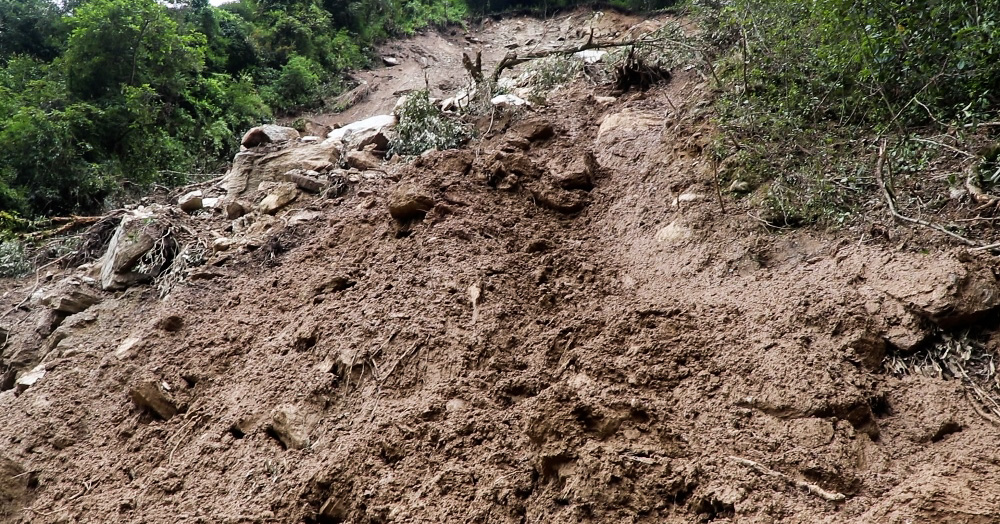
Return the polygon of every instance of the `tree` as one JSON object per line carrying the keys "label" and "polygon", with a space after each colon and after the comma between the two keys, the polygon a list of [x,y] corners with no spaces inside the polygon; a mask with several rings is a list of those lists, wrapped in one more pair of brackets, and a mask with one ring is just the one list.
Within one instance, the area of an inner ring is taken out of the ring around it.
{"label": "tree", "polygon": [[69,90],[86,101],[120,97],[123,86],[136,87],[149,84],[160,95],[168,98],[178,96],[192,77],[198,74],[203,58],[199,48],[205,41],[201,34],[179,35],[177,24],[167,14],[167,8],[153,0],[93,0],[79,8],[71,19],[72,29],[64,61]]}

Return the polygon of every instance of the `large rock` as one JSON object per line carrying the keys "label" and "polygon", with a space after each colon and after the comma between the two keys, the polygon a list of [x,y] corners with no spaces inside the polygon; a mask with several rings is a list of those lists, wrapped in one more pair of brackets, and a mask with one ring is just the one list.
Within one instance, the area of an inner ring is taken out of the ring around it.
{"label": "large rock", "polygon": [[397,220],[404,221],[422,218],[435,206],[434,198],[423,188],[411,182],[405,181],[400,183],[395,187],[390,195],[388,204],[390,215]]}
{"label": "large rock", "polygon": [[[393,115],[378,115],[364,120],[358,121],[334,130],[330,132],[326,142],[331,142],[343,145],[345,149],[359,150],[373,143],[384,141],[385,132],[397,125],[397,117]],[[381,140],[377,138],[380,134],[383,138]]]}
{"label": "large rock", "polygon": [[346,162],[349,167],[363,171],[371,170],[378,168],[380,164],[380,160],[371,153],[366,151],[349,151],[346,156]]}
{"label": "large rock", "polygon": [[88,286],[77,278],[71,277],[59,281],[54,287],[43,294],[40,300],[41,304],[61,313],[70,314],[79,313],[100,302],[101,298]]}
{"label": "large rock", "polygon": [[299,132],[292,128],[268,124],[266,125],[255,127],[246,132],[242,139],[241,143],[244,147],[251,148],[273,142],[282,142],[299,138],[300,136]]}
{"label": "large rock", "polygon": [[203,192],[199,190],[196,190],[181,196],[178,200],[178,205],[183,212],[192,213],[203,208]]}
{"label": "large rock", "polygon": [[37,481],[35,474],[25,470],[21,465],[4,456],[0,456],[0,522],[26,522],[38,517],[35,513],[22,513],[23,509],[31,502],[32,494],[31,485]]}
{"label": "large rock", "polygon": [[282,180],[285,174],[296,169],[324,172],[334,168],[341,155],[343,145],[338,142],[328,140],[318,143],[297,145],[265,154],[254,151],[242,151],[234,157],[233,164],[223,179],[222,184],[227,193],[226,202],[241,198],[246,198],[248,194],[257,189],[261,182]]}
{"label": "large rock", "polygon": [[871,286],[898,301],[906,310],[926,319],[944,329],[955,329],[974,323],[1000,309],[1000,284],[988,262],[979,262],[967,259],[964,253],[957,256],[947,255],[920,263],[906,259],[900,260],[891,259],[871,266],[868,281]]}
{"label": "large rock", "polygon": [[296,183],[284,182],[278,184],[270,190],[270,193],[261,202],[258,207],[261,212],[266,214],[273,215],[298,198],[299,193]]}
{"label": "large rock", "polygon": [[662,115],[649,112],[626,109],[621,112],[609,115],[605,117],[598,130],[597,140],[599,144],[613,141],[617,141],[636,136],[642,133],[657,130],[663,126],[664,119]]}
{"label": "large rock", "polygon": [[[102,290],[120,289],[136,283],[152,280],[169,264],[174,253],[175,244],[169,233],[169,227],[164,218],[165,210],[157,206],[141,208],[125,215],[112,238],[102,260],[101,281]],[[148,263],[138,268],[139,262],[148,255]]]}

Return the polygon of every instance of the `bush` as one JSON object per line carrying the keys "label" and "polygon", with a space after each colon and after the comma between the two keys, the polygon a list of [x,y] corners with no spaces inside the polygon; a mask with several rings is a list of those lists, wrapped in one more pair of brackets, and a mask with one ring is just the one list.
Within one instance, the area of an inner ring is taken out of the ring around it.
{"label": "bush", "polygon": [[33,266],[26,254],[23,244],[13,240],[0,240],[0,278],[12,278],[22,276],[30,272]]}
{"label": "bush", "polygon": [[281,69],[274,81],[264,89],[265,97],[270,105],[280,110],[288,110],[315,106],[319,104],[321,80],[319,75],[320,67],[313,60],[300,56],[292,56],[289,60]]}
{"label": "bush", "polygon": [[457,147],[469,139],[471,134],[465,125],[449,118],[430,102],[428,91],[422,90],[409,94],[401,109],[399,123],[395,130],[395,137],[392,142],[391,153],[405,155],[418,155],[428,150],[434,149],[443,150]]}

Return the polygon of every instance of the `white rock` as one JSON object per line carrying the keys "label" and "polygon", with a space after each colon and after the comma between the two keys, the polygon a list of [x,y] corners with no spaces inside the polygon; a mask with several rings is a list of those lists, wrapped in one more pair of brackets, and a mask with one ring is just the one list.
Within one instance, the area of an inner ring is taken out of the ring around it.
{"label": "white rock", "polygon": [[573,56],[583,61],[587,64],[593,64],[602,61],[607,53],[606,51],[593,49],[585,50],[574,53]]}
{"label": "white rock", "polygon": [[491,99],[491,103],[495,106],[531,106],[530,102],[512,94],[502,94]]}
{"label": "white rock", "polygon": [[342,142],[347,140],[349,136],[369,132],[375,132],[395,125],[397,121],[396,115],[378,115],[359,121],[352,123],[340,128],[332,130],[328,135],[327,141],[333,141]]}
{"label": "white rock", "polygon": [[46,370],[44,364],[40,364],[28,372],[17,379],[15,388],[17,393],[21,393],[38,382],[46,374]]}

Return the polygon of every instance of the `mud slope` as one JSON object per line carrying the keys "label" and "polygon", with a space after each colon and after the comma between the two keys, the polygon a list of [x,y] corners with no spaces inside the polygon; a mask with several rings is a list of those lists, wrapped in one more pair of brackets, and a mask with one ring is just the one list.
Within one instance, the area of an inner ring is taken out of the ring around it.
{"label": "mud slope", "polygon": [[[710,164],[701,156],[710,134],[704,80],[692,72],[678,72],[668,85],[598,104],[592,86],[579,84],[536,111],[463,150],[429,154],[410,165],[390,166],[386,177],[364,178],[338,199],[303,198],[282,214],[262,248],[239,252],[175,287],[164,299],[149,285],[110,295],[71,323],[43,377],[20,394],[0,393],[0,522],[507,522],[994,523],[1000,503],[999,430],[976,412],[958,381],[887,374],[881,362],[887,350],[918,348],[939,323],[952,330],[973,327],[992,349],[997,284],[987,257],[929,243],[912,250],[817,232],[766,233],[734,200],[718,207]],[[425,218],[401,224],[387,213],[388,200],[401,183],[423,187],[437,204]],[[179,411],[172,417],[133,400],[146,386],[162,391]],[[34,281],[4,297],[3,310],[19,303]]]}

